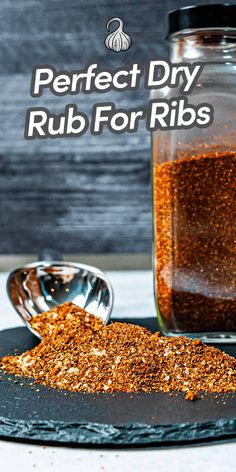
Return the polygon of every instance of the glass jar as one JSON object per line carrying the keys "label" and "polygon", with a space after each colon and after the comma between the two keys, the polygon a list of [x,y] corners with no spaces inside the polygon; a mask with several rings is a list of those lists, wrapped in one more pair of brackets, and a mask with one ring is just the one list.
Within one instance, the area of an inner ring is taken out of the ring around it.
{"label": "glass jar", "polygon": [[[236,342],[236,133],[235,129],[236,117],[236,5],[208,5],[181,9],[169,13],[169,28],[170,58],[172,63],[188,63],[199,62],[204,63],[204,68],[194,88],[188,97],[190,104],[210,103],[214,108],[214,122],[210,127],[161,131],[154,132],[152,138],[153,168],[153,189],[154,279],[156,304],[160,329],[166,335],[187,335],[193,338],[198,337],[205,341],[224,342]],[[151,92],[153,99],[161,98],[170,99],[182,94],[175,88],[165,88]]]}

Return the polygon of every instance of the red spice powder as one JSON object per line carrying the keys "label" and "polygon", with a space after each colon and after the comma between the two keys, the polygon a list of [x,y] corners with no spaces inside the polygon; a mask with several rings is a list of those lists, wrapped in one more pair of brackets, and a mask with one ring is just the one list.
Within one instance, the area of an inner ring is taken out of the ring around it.
{"label": "red spice powder", "polygon": [[32,326],[44,337],[37,347],[19,356],[9,356],[2,358],[0,366],[5,372],[34,379],[38,383],[56,388],[77,392],[149,392],[153,390],[159,392],[171,392],[175,391],[188,392],[186,400],[193,400],[197,392],[202,391],[214,393],[236,391],[236,360],[218,349],[206,345],[199,340],[192,340],[186,337],[161,337],[159,332],[153,334],[145,328],[130,324],[114,322],[107,326],[99,319],[70,303],[66,303],[48,312],[37,316],[32,321]]}
{"label": "red spice powder", "polygon": [[167,162],[154,167],[154,207],[155,229],[156,259],[156,289],[160,313],[165,326],[169,330],[173,332],[193,332],[236,331],[236,166],[236,152],[209,153],[193,156],[186,156],[172,162]]}

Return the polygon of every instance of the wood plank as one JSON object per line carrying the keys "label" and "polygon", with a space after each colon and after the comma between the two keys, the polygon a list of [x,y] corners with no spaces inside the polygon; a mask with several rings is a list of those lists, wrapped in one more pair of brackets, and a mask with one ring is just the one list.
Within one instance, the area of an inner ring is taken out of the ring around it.
{"label": "wood plank", "polygon": [[[165,3],[161,1],[149,0],[145,2],[139,2],[132,0],[124,3],[117,0],[110,1],[106,0],[101,1],[93,0],[49,0],[24,0],[13,2],[9,0],[1,0],[0,7],[0,62],[4,67],[4,72],[20,72],[29,71],[33,65],[46,63],[58,65],[62,67],[75,66],[89,62],[95,58],[100,62],[106,63],[113,67],[120,63],[131,62],[135,59],[147,59],[157,54],[163,55],[167,50],[163,40],[164,34],[164,22],[157,20],[165,17]],[[125,22],[127,30],[133,38],[133,47],[123,56],[117,55],[105,49],[104,42],[107,33],[105,27],[107,20],[115,16],[121,16]]]}
{"label": "wood plank", "polygon": [[[67,103],[74,101],[82,111],[89,114],[93,104],[100,101],[114,101],[118,107],[126,108],[144,105],[148,99],[149,93],[142,88],[138,91],[123,92],[110,92],[106,94],[81,95],[74,97],[55,97],[47,90],[40,99],[32,99],[29,94],[32,65],[48,63],[65,70],[83,67],[89,62],[97,61],[105,67],[127,66],[138,59],[142,64],[153,58],[165,57],[168,50],[164,41],[163,20],[166,2],[151,0],[145,2],[110,0],[39,0],[1,0],[0,5],[0,214],[1,227],[0,253],[5,254],[37,253],[46,246],[54,247],[68,253],[150,252],[151,242],[150,143],[150,136],[143,125],[135,135],[114,135],[107,131],[101,136],[84,135],[80,138],[72,138],[26,141],[23,136],[26,109],[30,106],[45,106],[54,113],[60,113]],[[112,16],[121,16],[125,21],[125,29],[132,35],[133,47],[125,54],[115,54],[104,47],[105,22]]]}
{"label": "wood plank", "polygon": [[[0,205],[2,217],[1,239],[0,244],[1,252],[6,253],[12,252],[14,247],[14,253],[28,253],[36,247],[38,251],[48,244],[52,247],[56,247],[64,252],[141,252],[150,250],[151,232],[151,221],[150,214],[151,202],[149,184],[149,164],[143,158],[141,152],[137,153],[136,159],[127,157],[128,164],[124,168],[123,163],[118,161],[119,151],[114,162],[104,161],[103,154],[96,154],[97,161],[87,159],[87,155],[81,156],[78,160],[76,155],[65,156],[54,154],[36,156],[35,160],[28,155],[5,156],[1,161],[2,166],[0,176]],[[12,177],[6,180],[6,174]],[[42,167],[45,171],[42,175]],[[11,242],[9,246],[9,237]]]}

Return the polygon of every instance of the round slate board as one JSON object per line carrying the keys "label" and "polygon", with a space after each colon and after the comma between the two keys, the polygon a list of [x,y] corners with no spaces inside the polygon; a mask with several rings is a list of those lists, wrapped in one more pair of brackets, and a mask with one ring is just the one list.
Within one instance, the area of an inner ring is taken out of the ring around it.
{"label": "round slate board", "polygon": [[[131,394],[121,393],[112,395],[104,393],[96,394],[71,393],[39,386],[30,386],[31,380],[17,378],[18,383],[13,383],[14,375],[3,375],[0,384],[0,437],[8,439],[72,445],[130,445],[172,445],[231,439],[236,437],[236,393],[222,396],[204,395],[203,399],[190,402],[186,401],[183,394],[172,395],[159,393],[143,394],[145,393]],[[26,328],[16,328],[0,332],[0,356],[14,353],[16,348],[19,354],[37,345],[38,341]],[[140,320],[132,320],[132,322],[145,326],[153,331],[157,330],[156,320],[151,318]],[[224,350],[230,354],[236,356],[236,346],[224,346]]]}

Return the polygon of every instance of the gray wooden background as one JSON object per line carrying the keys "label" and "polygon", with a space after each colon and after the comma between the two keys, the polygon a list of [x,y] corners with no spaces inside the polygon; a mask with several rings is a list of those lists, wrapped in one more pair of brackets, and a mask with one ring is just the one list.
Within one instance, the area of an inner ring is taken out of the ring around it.
{"label": "gray wooden background", "polygon": [[[150,135],[142,128],[134,135],[113,135],[108,132],[100,136],[87,135],[78,138],[26,141],[23,136],[25,113],[28,106],[47,106],[51,112],[61,113],[71,97],[54,97],[48,92],[39,99],[30,98],[29,91],[32,66],[49,63],[57,68],[70,69],[83,67],[87,62],[98,61],[105,67],[117,67],[130,64],[135,60],[144,63],[150,59],[165,57],[167,53],[167,46],[164,41],[165,17],[167,9],[192,2],[149,0],[143,1],[101,0],[0,0],[0,229],[0,254],[26,254],[37,253],[45,246],[57,248],[65,253],[100,253],[149,252],[151,245],[150,145]],[[146,102],[148,95],[144,90],[121,93],[113,92],[102,95],[79,95],[72,98],[82,111],[88,112],[96,101],[115,101],[119,107],[139,106]],[[118,54],[108,51],[103,44],[106,34],[105,23],[112,16],[121,16],[125,22],[125,29],[132,35],[133,45],[129,52]]]}

